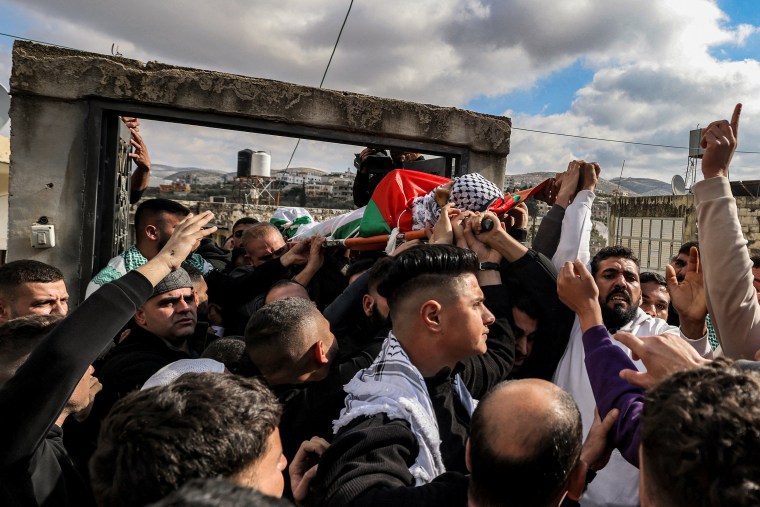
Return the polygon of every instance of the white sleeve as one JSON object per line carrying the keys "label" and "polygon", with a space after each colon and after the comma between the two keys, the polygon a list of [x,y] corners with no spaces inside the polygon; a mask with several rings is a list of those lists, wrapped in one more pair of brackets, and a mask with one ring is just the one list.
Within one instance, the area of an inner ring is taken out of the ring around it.
{"label": "white sleeve", "polygon": [[583,190],[578,193],[573,201],[567,208],[563,219],[559,244],[552,260],[553,264],[559,270],[565,262],[580,259],[586,266],[590,261],[590,242],[592,226],[591,217],[591,207],[596,194],[588,190]]}

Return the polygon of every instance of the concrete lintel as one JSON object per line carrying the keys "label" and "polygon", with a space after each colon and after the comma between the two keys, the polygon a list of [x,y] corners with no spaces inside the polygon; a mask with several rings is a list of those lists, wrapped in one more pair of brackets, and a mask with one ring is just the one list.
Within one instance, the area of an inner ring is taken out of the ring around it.
{"label": "concrete lintel", "polygon": [[[482,114],[454,108],[421,104],[298,85],[276,81],[174,66],[153,62],[145,63],[124,58],[77,51],[18,41],[14,44],[11,92],[14,96],[35,95],[70,101],[97,97],[111,100],[191,111],[206,112],[260,119],[308,127],[321,128],[403,140],[425,141],[466,148],[471,152],[484,153],[492,164],[495,156],[504,159],[510,150],[511,119],[505,117]],[[469,171],[480,171],[481,167],[471,166]],[[501,159],[502,172],[505,161]]]}

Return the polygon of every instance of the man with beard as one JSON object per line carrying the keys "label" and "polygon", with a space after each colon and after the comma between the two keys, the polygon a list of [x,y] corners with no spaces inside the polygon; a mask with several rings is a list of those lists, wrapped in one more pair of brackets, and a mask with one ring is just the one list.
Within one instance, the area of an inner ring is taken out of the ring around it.
{"label": "man with beard", "polygon": [[[603,312],[604,325],[611,331],[626,331],[639,336],[655,335],[668,332],[682,335],[703,356],[712,356],[705,323],[706,309],[703,298],[699,299],[701,278],[688,276],[679,283],[674,272],[669,287],[673,304],[681,316],[680,330],[659,319],[652,318],[639,308],[641,297],[638,260],[629,248],[618,246],[604,248],[592,260],[590,252],[591,222],[591,206],[595,196],[593,192],[600,171],[597,164],[574,161],[580,168],[582,179],[586,182],[566,210],[559,244],[552,260],[558,269],[568,262],[579,260],[585,265],[591,262],[591,272],[599,289],[599,302]],[[577,316],[573,325],[568,344],[553,376],[553,382],[574,396],[581,412],[585,434],[589,432],[594,416],[595,402],[586,368],[581,329]],[[615,450],[608,466],[596,476],[584,496],[584,506],[638,506],[638,470],[625,461],[619,452]],[[638,361],[637,367],[644,368]],[[624,349],[629,356],[631,351]]]}
{"label": "man with beard", "polygon": [[[106,266],[88,284],[85,297],[89,297],[98,287],[119,278],[128,272],[144,264],[158,254],[171,236],[177,224],[185,218],[190,212],[188,208],[172,200],[156,198],[144,201],[138,207],[135,213],[134,221],[136,234],[136,243],[120,254],[110,260]],[[184,261],[183,265],[195,268],[205,275],[213,270],[213,266],[199,255],[194,253]]]}
{"label": "man with beard", "polygon": [[[681,316],[681,329],[669,325],[661,319],[653,318],[640,309],[641,293],[639,278],[639,260],[630,249],[620,246],[612,246],[601,249],[591,261],[591,273],[599,290],[599,299],[604,325],[612,335],[619,330],[639,336],[647,336],[668,333],[679,334],[703,356],[710,357],[712,352],[708,340],[705,322],[706,310],[703,302],[700,306],[694,297],[695,281],[688,277],[681,283],[673,282],[671,289],[673,303]],[[580,408],[586,433],[591,426],[595,407],[595,401],[584,361],[585,357],[580,322],[576,319],[568,346],[554,376],[555,383],[572,394]],[[584,505],[609,505],[616,498],[616,505],[638,505],[638,471],[623,460],[619,452],[615,451],[607,468],[600,472],[584,497]],[[640,361],[636,361],[637,367],[643,371],[644,367]]]}

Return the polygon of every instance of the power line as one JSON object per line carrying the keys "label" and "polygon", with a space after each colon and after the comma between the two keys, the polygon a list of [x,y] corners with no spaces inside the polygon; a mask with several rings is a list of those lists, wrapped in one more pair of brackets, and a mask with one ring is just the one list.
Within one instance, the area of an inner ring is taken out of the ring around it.
{"label": "power line", "polygon": [[[332,51],[324,72],[320,82],[319,87],[321,89],[325,80],[327,73],[329,69],[345,26],[353,4],[353,0],[351,0],[348,8]],[[294,156],[300,144],[301,139],[299,138],[292,152],[288,163],[286,167],[286,171],[290,166]]]}
{"label": "power line", "polygon": [[[606,142],[672,149],[688,150],[689,147],[619,140],[554,132],[523,128],[516,127],[512,127],[513,130],[550,135]],[[332,61],[352,7],[353,5],[353,0],[351,0],[329,59],[320,82],[319,88],[321,89]],[[0,32],[0,36],[42,44],[53,46],[76,51],[81,51],[80,49],[49,42],[38,40]],[[301,139],[299,138],[292,153],[289,161],[286,167],[288,169],[297,150]],[[748,151],[736,150],[735,153],[742,154],[760,154],[760,151]]]}
{"label": "power line", "polygon": [[27,38],[11,34],[3,33],[0,32],[0,36],[3,36],[15,39],[26,41],[58,47],[71,50],[82,51],[78,49],[54,43]]}
{"label": "power line", "polygon": [[[688,150],[689,147],[648,143],[629,141],[611,139],[569,134],[538,130],[514,127],[511,128],[514,130],[523,131],[542,134],[591,140],[635,145],[644,146],[664,148]],[[735,153],[746,154],[760,154],[758,151],[746,151],[736,150]]]}

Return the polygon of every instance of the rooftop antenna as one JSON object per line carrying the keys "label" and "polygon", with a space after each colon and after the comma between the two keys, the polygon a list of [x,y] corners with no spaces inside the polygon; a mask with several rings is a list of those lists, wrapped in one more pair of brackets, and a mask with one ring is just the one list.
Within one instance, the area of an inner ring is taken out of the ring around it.
{"label": "rooftop antenna", "polygon": [[[704,151],[701,145],[703,131],[697,124],[697,128],[689,132],[689,152],[687,160],[687,165],[686,174],[684,180],[684,189],[691,189],[696,179],[696,175],[698,160],[703,157]],[[679,196],[684,194],[675,194]]]}
{"label": "rooftop antenna", "polygon": [[621,170],[620,175],[618,181],[618,183],[615,194],[616,193],[619,197],[620,193],[620,186],[624,169],[625,161],[624,159],[621,166]]}

